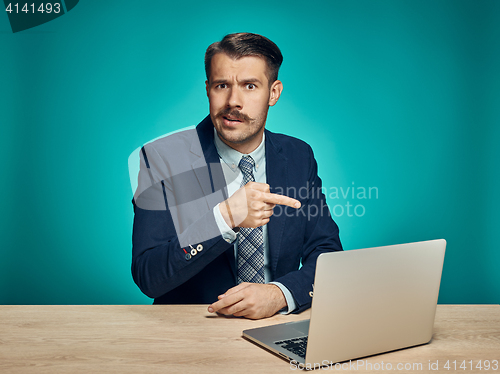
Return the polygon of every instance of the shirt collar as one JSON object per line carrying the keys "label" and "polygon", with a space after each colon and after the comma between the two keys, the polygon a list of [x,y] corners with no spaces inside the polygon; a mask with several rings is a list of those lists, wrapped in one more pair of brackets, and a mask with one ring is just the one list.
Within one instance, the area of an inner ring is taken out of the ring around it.
{"label": "shirt collar", "polygon": [[219,137],[214,126],[214,143],[220,158],[234,171],[240,171],[238,166],[240,161],[243,156],[251,156],[255,162],[255,173],[263,163],[265,155],[265,133],[263,134],[263,138],[260,144],[254,151],[249,154],[245,154],[241,153],[225,144]]}

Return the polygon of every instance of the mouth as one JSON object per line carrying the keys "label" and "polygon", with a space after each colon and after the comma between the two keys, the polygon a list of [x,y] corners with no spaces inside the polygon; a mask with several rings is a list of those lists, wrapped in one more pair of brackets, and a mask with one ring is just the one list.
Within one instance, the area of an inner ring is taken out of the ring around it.
{"label": "mouth", "polygon": [[238,118],[227,115],[228,116],[223,116],[223,120],[224,119],[228,121],[235,122],[241,122],[243,121]]}
{"label": "mouth", "polygon": [[243,122],[241,119],[228,115],[224,115],[226,116],[222,116],[223,121],[226,126],[234,126],[239,124]]}

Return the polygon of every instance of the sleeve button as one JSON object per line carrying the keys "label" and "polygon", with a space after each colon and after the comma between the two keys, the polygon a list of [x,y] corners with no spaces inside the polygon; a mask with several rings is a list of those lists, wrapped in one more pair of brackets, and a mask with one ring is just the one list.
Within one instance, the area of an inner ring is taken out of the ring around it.
{"label": "sleeve button", "polygon": [[202,244],[198,244],[196,248],[197,251],[200,252],[203,250],[203,245]]}
{"label": "sleeve button", "polygon": [[186,260],[190,260],[191,259],[191,255],[188,253],[186,253],[185,258]]}
{"label": "sleeve button", "polygon": [[198,253],[196,249],[192,249],[190,253],[192,257],[193,256],[194,256]]}

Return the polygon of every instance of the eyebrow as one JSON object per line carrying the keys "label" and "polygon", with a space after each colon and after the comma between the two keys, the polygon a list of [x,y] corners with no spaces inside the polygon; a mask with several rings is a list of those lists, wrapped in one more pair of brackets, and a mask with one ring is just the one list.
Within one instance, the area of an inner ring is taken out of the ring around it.
{"label": "eyebrow", "polygon": [[[262,84],[262,83],[259,79],[255,78],[249,78],[247,79],[242,79],[237,82],[240,83],[257,83]],[[211,84],[227,84],[229,81],[226,79],[219,79],[212,81]]]}
{"label": "eyebrow", "polygon": [[247,78],[249,79],[244,79],[239,82],[250,83],[257,83],[261,84],[261,81],[259,79],[255,78]]}

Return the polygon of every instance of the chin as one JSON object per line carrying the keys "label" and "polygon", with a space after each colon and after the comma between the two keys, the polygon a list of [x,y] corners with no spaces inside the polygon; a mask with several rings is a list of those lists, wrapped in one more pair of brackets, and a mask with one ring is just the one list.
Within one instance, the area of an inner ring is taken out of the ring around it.
{"label": "chin", "polygon": [[222,134],[220,131],[219,133],[222,139],[229,143],[238,144],[243,144],[249,140],[250,140],[256,135],[250,135],[246,134],[238,133],[223,131]]}

